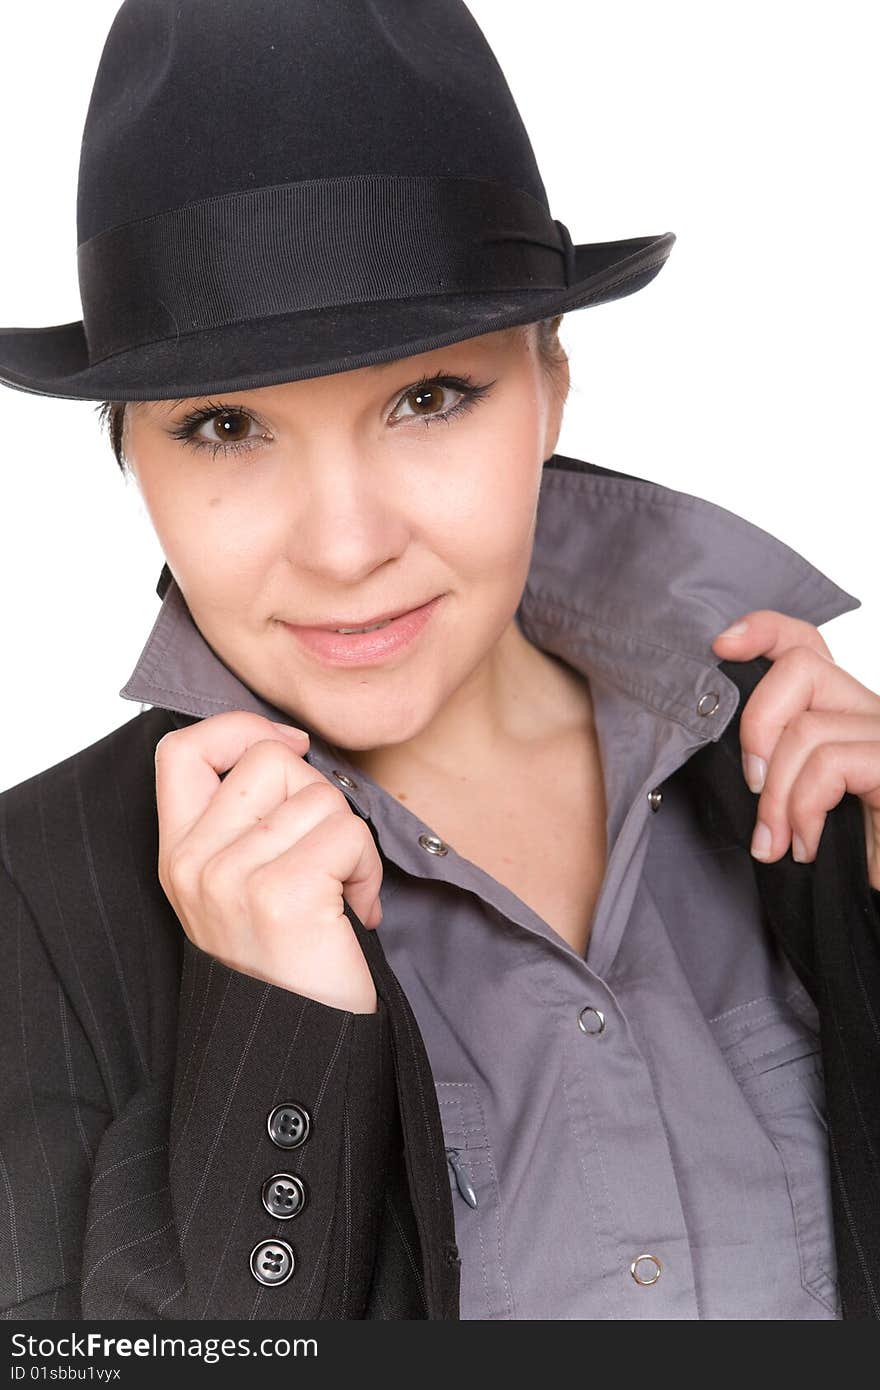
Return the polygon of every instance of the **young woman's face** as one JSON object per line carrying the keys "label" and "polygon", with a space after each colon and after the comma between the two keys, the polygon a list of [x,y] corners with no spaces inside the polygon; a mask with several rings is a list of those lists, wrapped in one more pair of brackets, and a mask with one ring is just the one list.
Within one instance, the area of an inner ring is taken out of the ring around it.
{"label": "young woman's face", "polygon": [[[136,403],[126,408],[124,450],[172,572],[201,633],[226,665],[253,691],[341,748],[371,749],[414,738],[479,667],[511,623],[529,571],[542,464],[555,450],[568,378],[551,380],[537,356],[535,326],[489,334],[394,362],[308,380],[185,400]],[[415,609],[437,599],[418,634],[384,655],[375,646],[401,631],[399,623],[370,637],[336,637],[336,653],[321,654],[284,625],[359,626],[378,616]],[[186,425],[194,410],[215,412]]]}

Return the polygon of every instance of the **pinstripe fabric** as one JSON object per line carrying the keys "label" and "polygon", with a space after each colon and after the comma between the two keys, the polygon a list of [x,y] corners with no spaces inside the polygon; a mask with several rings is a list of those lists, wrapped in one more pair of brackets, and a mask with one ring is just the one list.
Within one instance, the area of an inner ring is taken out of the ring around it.
{"label": "pinstripe fabric", "polygon": [[[0,967],[8,991],[0,1022],[0,1301],[3,1318],[266,1319],[457,1318],[458,1263],[440,1120],[429,1066],[412,1014],[372,935],[350,917],[377,981],[378,1011],[368,1016],[337,1009],[232,970],[187,939],[155,876],[158,848],[154,774],[154,745],[174,724],[171,715],[157,710],[144,713],[88,748],[0,795]],[[297,1261],[292,1277],[276,1287],[260,1286],[249,1271],[250,1250],[271,1236],[290,1241]],[[278,1171],[291,1172],[305,1183],[307,1203],[291,1222],[270,1217],[259,1200],[263,1182]],[[312,1120],[308,1139],[288,1152],[272,1144],[265,1124],[272,1107],[287,1100],[302,1103]]]}

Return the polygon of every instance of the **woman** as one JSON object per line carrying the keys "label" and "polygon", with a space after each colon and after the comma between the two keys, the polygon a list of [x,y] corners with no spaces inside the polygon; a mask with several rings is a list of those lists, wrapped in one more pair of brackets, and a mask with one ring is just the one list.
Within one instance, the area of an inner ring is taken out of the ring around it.
{"label": "woman", "polygon": [[[9,1215],[6,1316],[98,1318],[828,1318],[878,1315],[868,1253],[875,1249],[876,1042],[880,698],[835,666],[816,626],[858,603],[777,539],[711,503],[555,453],[569,376],[556,333],[563,312],[643,288],[671,250],[672,236],[579,246],[553,221],[515,105],[479,30],[460,3],[366,4],[258,5],[243,37],[223,4],[180,6],[125,0],[105,44],[84,134],[78,225],[84,323],[4,334],[0,378],[13,388],[103,401],[119,462],[131,467],[166,555],[159,617],[123,694],[152,707],[100,742],[0,795],[2,945],[19,1004],[2,1023],[3,1159]],[[263,112],[251,96],[269,74],[283,107]]]}

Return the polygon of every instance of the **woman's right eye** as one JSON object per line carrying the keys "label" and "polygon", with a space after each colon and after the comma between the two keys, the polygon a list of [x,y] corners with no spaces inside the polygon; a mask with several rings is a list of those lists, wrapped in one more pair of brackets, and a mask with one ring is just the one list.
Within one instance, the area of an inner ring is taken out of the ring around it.
{"label": "woman's right eye", "polygon": [[[248,426],[258,424],[252,415],[240,407],[227,407],[212,405],[194,410],[187,415],[169,432],[171,436],[196,449],[211,449],[213,458],[219,450],[225,454],[247,452],[255,446],[257,439],[265,436],[248,436]],[[220,433],[220,437],[210,440],[200,436],[201,426],[209,424]]]}

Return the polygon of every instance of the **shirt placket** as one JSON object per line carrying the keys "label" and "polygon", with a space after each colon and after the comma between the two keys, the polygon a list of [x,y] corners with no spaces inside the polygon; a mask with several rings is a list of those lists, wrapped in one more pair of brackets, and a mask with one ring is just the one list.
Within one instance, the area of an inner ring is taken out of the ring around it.
{"label": "shirt placket", "polygon": [[[569,1258],[581,1262],[585,1285],[584,1316],[595,1316],[598,1301],[606,1318],[699,1318],[694,1271],[670,1145],[647,1062],[622,1007],[607,980],[519,898],[454,850],[416,817],[359,774],[337,750],[315,749],[309,758],[344,791],[354,809],[370,821],[383,854],[406,871],[477,891],[497,910],[543,940],[539,990],[548,1003],[548,1027],[554,1026],[561,1051],[570,1140],[577,1148],[577,1166],[583,1177],[581,1211],[572,1213],[572,1231],[580,1231]],[[595,941],[606,944],[610,967],[637,889],[653,813],[663,801],[655,782],[679,766],[689,752],[684,732],[662,744],[662,756],[629,809],[609,858],[606,881],[614,888],[600,897],[593,926]]]}

